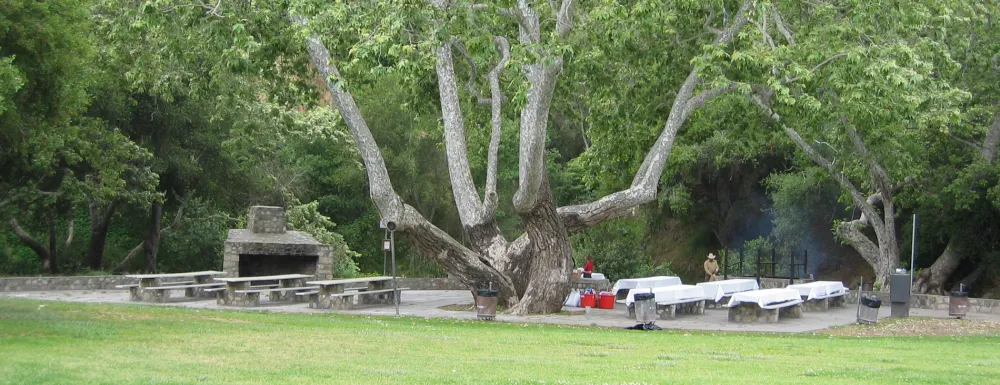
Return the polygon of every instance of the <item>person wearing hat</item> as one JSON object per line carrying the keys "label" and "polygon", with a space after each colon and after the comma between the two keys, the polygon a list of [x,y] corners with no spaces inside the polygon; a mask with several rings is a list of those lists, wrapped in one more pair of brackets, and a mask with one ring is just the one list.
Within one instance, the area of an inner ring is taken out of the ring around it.
{"label": "person wearing hat", "polygon": [[714,281],[719,270],[718,264],[716,260],[716,256],[712,253],[708,253],[708,259],[704,263],[704,268],[706,275],[705,279],[707,282]]}

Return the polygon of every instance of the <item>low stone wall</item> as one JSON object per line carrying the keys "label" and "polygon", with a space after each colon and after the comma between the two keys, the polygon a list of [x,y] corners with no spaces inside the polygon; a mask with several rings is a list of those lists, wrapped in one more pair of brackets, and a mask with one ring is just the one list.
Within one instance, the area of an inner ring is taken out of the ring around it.
{"label": "low stone wall", "polygon": [[18,277],[0,278],[0,292],[38,291],[57,290],[88,290],[115,289],[115,285],[121,285],[134,283],[135,279],[130,279],[123,276],[77,276],[73,277]]}
{"label": "low stone wall", "polygon": [[398,278],[397,283],[398,287],[403,287],[408,288],[411,290],[468,290],[469,288],[457,279],[449,278]]}
{"label": "low stone wall", "polygon": [[[136,280],[117,275],[111,276],[86,276],[64,277],[0,277],[0,292],[46,291],[61,290],[96,290],[115,289],[116,285],[134,284]],[[469,289],[456,279],[442,278],[398,278],[398,287],[405,287],[414,290],[464,290]]]}
{"label": "low stone wall", "polygon": [[[944,296],[920,294],[911,294],[910,308],[925,309],[948,310],[949,306],[949,296]],[[973,298],[968,298],[969,303],[968,312],[981,313],[996,313],[1000,314],[1000,300],[995,299]],[[884,307],[890,306],[889,292],[870,292],[866,291],[862,293],[867,295],[876,294],[880,299]],[[856,305],[858,302],[859,293],[855,290],[846,295],[847,302]]]}

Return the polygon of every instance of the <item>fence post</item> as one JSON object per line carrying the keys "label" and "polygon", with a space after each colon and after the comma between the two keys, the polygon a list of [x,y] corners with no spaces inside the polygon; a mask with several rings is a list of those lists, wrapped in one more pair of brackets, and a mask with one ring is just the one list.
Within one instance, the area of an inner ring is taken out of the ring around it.
{"label": "fence post", "polygon": [[770,263],[771,269],[771,278],[776,277],[775,267],[776,263],[776,251],[774,247],[772,247],[772,254]]}
{"label": "fence post", "polygon": [[744,249],[742,247],[739,252],[739,276],[742,277],[744,276],[743,271],[743,263],[744,259],[743,257],[744,253]]}
{"label": "fence post", "polygon": [[806,248],[804,251],[804,261],[802,267],[803,265],[803,273],[804,279],[807,278],[812,278],[809,276],[808,269],[808,251]]}
{"label": "fence post", "polygon": [[756,251],[756,278],[758,283],[758,287],[760,285],[761,261],[761,253],[759,247]]}
{"label": "fence post", "polygon": [[728,280],[728,250],[724,250],[726,251],[722,253],[722,258],[724,273],[724,280]]}

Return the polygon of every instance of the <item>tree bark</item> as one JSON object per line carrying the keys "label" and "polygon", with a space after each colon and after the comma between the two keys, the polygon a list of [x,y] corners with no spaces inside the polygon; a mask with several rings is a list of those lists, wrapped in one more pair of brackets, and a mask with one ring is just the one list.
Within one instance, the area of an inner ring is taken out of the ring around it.
{"label": "tree bark", "polygon": [[155,273],[157,270],[157,256],[161,233],[162,211],[162,203],[155,202],[151,204],[150,215],[150,221],[147,235],[143,243],[143,250],[145,258],[145,273]]}
{"label": "tree bark", "polygon": [[50,273],[54,273],[53,268],[53,263],[50,251],[42,243],[35,239],[22,228],[14,218],[10,218],[8,224],[11,228],[17,237],[38,255],[42,264],[43,271]]}
{"label": "tree bark", "polygon": [[944,287],[946,281],[954,272],[959,266],[963,258],[962,254],[955,251],[954,242],[952,239],[947,245],[945,249],[932,266],[922,270],[916,278],[914,290],[918,293],[935,294],[941,295],[946,291]]}
{"label": "tree bark", "polygon": [[56,250],[57,238],[55,222],[56,213],[54,208],[50,208],[48,214],[47,220],[48,230],[48,240],[49,260],[43,263],[43,265],[47,265],[46,271],[51,274],[55,274],[58,272],[58,268],[56,258],[57,255]]}
{"label": "tree bark", "polygon": [[104,206],[92,200],[88,205],[90,220],[91,235],[87,252],[87,257],[88,267],[93,270],[101,270],[103,263],[103,257],[107,234],[110,226],[111,220],[120,203],[117,201],[113,201]]}
{"label": "tree bark", "polygon": [[569,278],[572,268],[572,248],[569,241],[568,233],[557,213],[553,201],[547,175],[543,174],[540,189],[535,209],[529,212],[521,214],[528,237],[533,240],[532,245],[534,257],[530,261],[528,285],[519,303],[509,311],[516,314],[539,313],[551,313],[559,311],[565,298],[565,294],[569,292]]}

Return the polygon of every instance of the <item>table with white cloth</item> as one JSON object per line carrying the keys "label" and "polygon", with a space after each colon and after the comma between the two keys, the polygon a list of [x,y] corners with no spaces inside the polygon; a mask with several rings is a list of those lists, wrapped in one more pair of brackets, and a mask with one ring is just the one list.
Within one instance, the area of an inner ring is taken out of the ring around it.
{"label": "table with white cloth", "polygon": [[630,290],[625,299],[625,305],[631,305],[634,301],[634,295],[638,293],[653,293],[655,297],[655,301],[659,304],[666,304],[682,302],[694,300],[701,300],[705,298],[705,294],[703,288],[693,285],[675,285],[673,286],[660,287],[641,289],[636,289]]}
{"label": "table with white cloth", "polygon": [[660,319],[674,319],[677,313],[703,314],[704,310],[704,302],[705,296],[704,291],[701,287],[693,285],[675,285],[671,286],[637,289],[631,289],[627,295],[625,301],[629,314],[629,318],[634,318],[634,306],[630,306],[635,302],[634,295],[643,293],[650,293],[654,294],[657,310]]}
{"label": "table with white cloth", "polygon": [[734,293],[750,291],[760,289],[757,281],[753,279],[731,279],[727,280],[696,283],[705,291],[706,299],[716,302],[720,301],[725,297],[733,295]]}
{"label": "table with white cloth", "polygon": [[[681,278],[674,276],[658,276],[654,277],[623,279],[617,280],[612,289],[612,293],[616,293],[616,300],[621,303],[632,289],[644,289],[673,286],[681,284]],[[624,293],[620,291],[625,291]]]}
{"label": "table with white cloth", "polygon": [[777,288],[733,293],[727,306],[729,310],[729,321],[739,323],[764,322],[771,323],[778,322],[780,316],[786,318],[800,318],[802,313],[801,300],[798,289]]}
{"label": "table with white cloth", "polygon": [[804,311],[826,311],[830,307],[841,307],[846,306],[846,295],[849,291],[842,282],[832,281],[817,281],[813,282],[790,285],[786,288],[796,290],[804,301]]}

